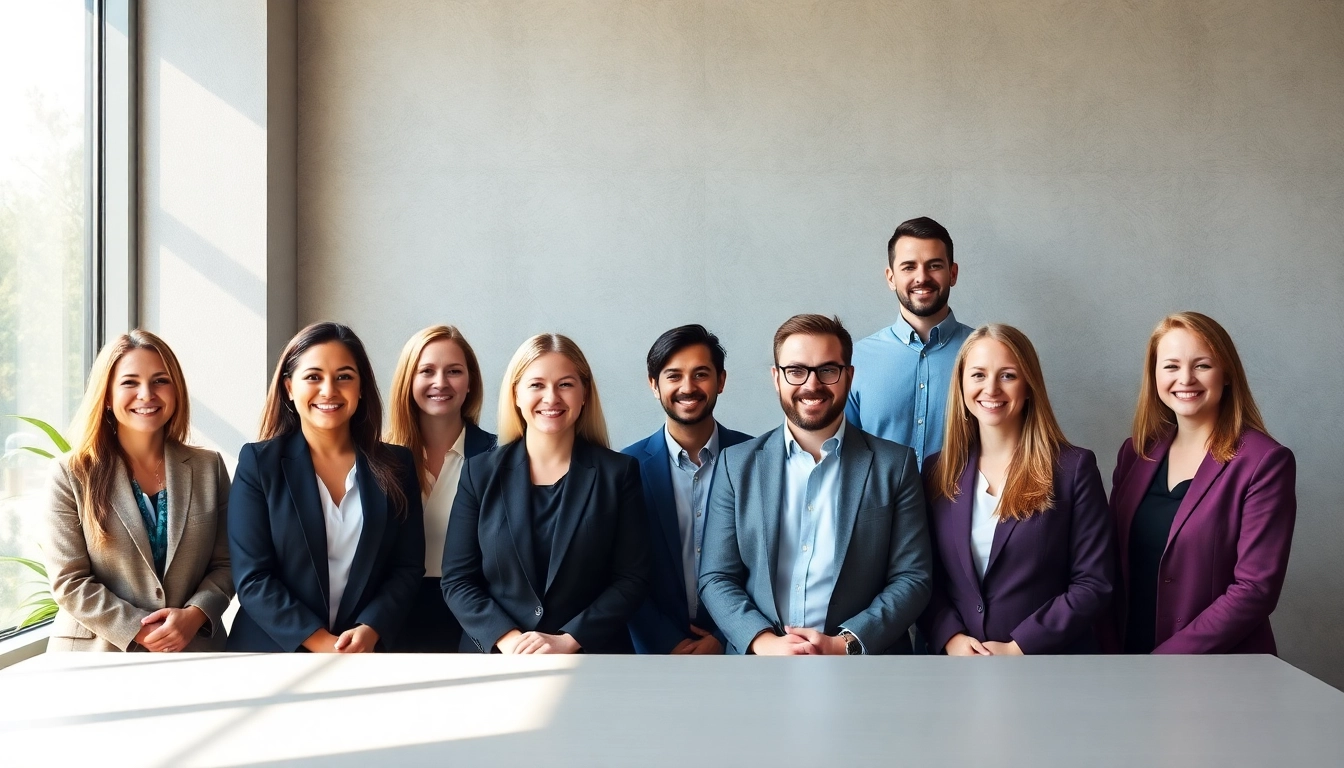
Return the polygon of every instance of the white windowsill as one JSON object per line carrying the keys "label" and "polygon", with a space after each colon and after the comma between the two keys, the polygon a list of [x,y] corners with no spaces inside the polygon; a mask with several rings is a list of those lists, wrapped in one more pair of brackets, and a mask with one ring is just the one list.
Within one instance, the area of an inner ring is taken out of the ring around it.
{"label": "white windowsill", "polygon": [[0,642],[0,670],[45,652],[52,625],[48,623],[42,626],[23,632]]}

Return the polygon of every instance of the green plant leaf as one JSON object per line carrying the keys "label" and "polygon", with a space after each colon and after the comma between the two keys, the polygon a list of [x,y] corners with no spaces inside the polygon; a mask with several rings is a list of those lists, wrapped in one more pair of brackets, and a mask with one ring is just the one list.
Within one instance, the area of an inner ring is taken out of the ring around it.
{"label": "green plant leaf", "polygon": [[25,450],[48,459],[54,459],[55,457],[53,454],[45,450],[31,446],[21,446],[20,449]]}
{"label": "green plant leaf", "polygon": [[0,562],[13,562],[21,565],[35,572],[44,579],[49,578],[44,564],[40,562],[26,558],[11,556],[0,556]]}
{"label": "green plant leaf", "polygon": [[58,612],[58,608],[54,602],[43,605],[32,612],[20,622],[18,628],[23,629],[54,618]]}
{"label": "green plant leaf", "polygon": [[[71,451],[71,446],[62,436],[59,431],[41,419],[13,414],[8,415],[32,425],[44,432],[61,454]],[[51,454],[41,452],[32,448],[28,449],[52,459]]]}

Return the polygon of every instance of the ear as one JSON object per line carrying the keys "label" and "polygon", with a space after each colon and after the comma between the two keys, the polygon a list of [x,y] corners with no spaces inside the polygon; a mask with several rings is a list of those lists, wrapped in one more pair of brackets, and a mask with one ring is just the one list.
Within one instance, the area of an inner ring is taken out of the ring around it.
{"label": "ear", "polygon": [[771,366],[772,379],[776,392],[782,394],[780,378],[781,374],[777,366]]}
{"label": "ear", "polygon": [[724,392],[727,376],[728,375],[726,370],[719,372],[719,380],[717,390],[717,394],[721,394]]}
{"label": "ear", "polygon": [[885,269],[885,276],[889,289],[893,292],[897,290],[896,281],[896,276],[894,271],[890,266]]}
{"label": "ear", "polygon": [[649,378],[648,381],[649,386],[656,400],[660,398],[658,387],[656,378]]}
{"label": "ear", "polygon": [[283,380],[286,394],[291,401],[293,400],[292,389],[292,380],[286,376]]}
{"label": "ear", "polygon": [[956,285],[959,271],[959,265],[955,262],[950,263],[950,270],[951,278],[949,283],[949,287],[952,287]]}

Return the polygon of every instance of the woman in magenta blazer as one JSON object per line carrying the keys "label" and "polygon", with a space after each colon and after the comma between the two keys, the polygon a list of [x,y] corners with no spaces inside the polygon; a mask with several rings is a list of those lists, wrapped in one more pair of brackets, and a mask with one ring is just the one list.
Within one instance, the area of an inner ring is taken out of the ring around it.
{"label": "woman in magenta blazer", "polygon": [[1109,607],[1114,575],[1112,530],[1101,479],[1092,451],[1068,445],[1051,409],[1036,352],[1024,334],[1008,325],[990,324],[973,331],[959,352],[950,384],[943,451],[925,463],[925,484],[934,554],[934,586],[930,603],[919,622],[932,650],[965,656],[1095,652],[1099,647],[1092,627]]}
{"label": "woman in magenta blazer", "polygon": [[1269,618],[1276,605],[1285,575],[1295,520],[1295,460],[1291,451],[1268,437],[1232,339],[1218,323],[1200,313],[1181,312],[1162,319],[1149,339],[1133,434],[1119,451],[1110,502],[1119,545],[1123,595],[1116,603],[1113,645],[1130,653],[1277,653]]}

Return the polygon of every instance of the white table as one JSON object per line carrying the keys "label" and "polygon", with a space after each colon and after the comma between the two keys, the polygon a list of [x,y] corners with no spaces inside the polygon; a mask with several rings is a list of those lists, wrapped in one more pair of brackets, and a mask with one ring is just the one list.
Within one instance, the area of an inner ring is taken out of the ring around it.
{"label": "white table", "polygon": [[812,658],[563,657],[234,655],[46,654],[0,672],[0,762],[7,766],[50,765],[113,766],[271,765],[762,766],[800,768],[904,765],[989,766],[1344,766],[1344,694],[1272,657]]}

